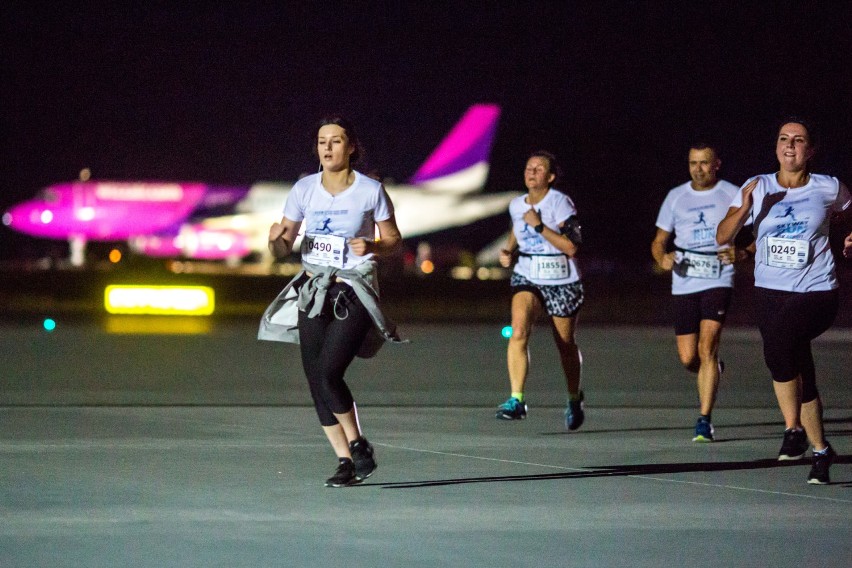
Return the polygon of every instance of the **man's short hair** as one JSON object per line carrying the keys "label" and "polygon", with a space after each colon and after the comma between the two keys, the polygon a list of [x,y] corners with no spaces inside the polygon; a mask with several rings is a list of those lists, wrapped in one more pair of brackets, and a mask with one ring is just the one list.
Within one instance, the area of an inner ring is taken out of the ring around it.
{"label": "man's short hair", "polygon": [[719,153],[717,149],[716,145],[708,143],[709,142],[699,140],[689,145],[689,150],[711,150],[716,158],[719,158]]}

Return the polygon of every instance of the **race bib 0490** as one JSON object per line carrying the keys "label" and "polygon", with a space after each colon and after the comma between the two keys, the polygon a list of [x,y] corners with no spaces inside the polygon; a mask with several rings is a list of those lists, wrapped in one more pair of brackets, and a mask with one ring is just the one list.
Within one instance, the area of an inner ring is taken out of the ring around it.
{"label": "race bib 0490", "polygon": [[721,262],[717,256],[693,253],[689,251],[683,251],[682,261],[685,266],[685,275],[689,277],[704,278],[708,279],[719,278],[721,271]]}
{"label": "race bib 0490", "polygon": [[531,256],[530,271],[531,278],[537,279],[550,280],[563,279],[569,277],[571,273],[568,258],[563,255],[535,255]]}
{"label": "race bib 0490", "polygon": [[800,269],[804,267],[809,263],[810,257],[810,250],[809,241],[805,240],[781,238],[779,237],[767,237],[765,250],[767,255],[765,259],[767,265],[779,268]]}
{"label": "race bib 0490", "polygon": [[319,234],[307,234],[303,237],[301,248],[302,260],[309,263],[324,266],[331,266],[339,268],[343,268],[344,254],[346,243],[345,237],[335,235]]}

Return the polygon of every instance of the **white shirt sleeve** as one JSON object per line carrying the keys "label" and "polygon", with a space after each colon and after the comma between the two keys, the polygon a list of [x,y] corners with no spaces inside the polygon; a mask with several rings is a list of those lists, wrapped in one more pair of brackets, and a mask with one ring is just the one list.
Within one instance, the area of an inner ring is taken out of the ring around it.
{"label": "white shirt sleeve", "polygon": [[383,185],[380,185],[377,200],[374,210],[374,220],[378,222],[388,220],[393,216],[394,212],[393,204],[388,195]]}
{"label": "white shirt sleeve", "polygon": [[846,185],[842,182],[838,182],[839,184],[837,199],[836,199],[832,208],[836,211],[844,211],[852,205],[852,195]]}
{"label": "white shirt sleeve", "polygon": [[675,198],[674,193],[670,191],[667,195],[659,211],[656,222],[656,226],[661,229],[670,233],[673,232],[674,228],[673,203]]}
{"label": "white shirt sleeve", "polygon": [[286,218],[292,221],[300,222],[304,220],[305,210],[304,204],[303,202],[305,194],[303,190],[304,185],[296,183],[290,191],[286,200],[283,213]]}

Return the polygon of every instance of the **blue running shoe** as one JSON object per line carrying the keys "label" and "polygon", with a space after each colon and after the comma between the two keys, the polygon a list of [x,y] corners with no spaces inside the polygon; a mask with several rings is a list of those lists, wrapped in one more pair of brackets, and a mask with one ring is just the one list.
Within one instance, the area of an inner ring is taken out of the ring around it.
{"label": "blue running shoe", "polygon": [[696,422],[695,431],[695,436],[693,437],[693,441],[707,443],[714,441],[714,429],[712,423],[704,417],[700,417]]}
{"label": "blue running shoe", "polygon": [[580,428],[584,421],[584,393],[580,391],[578,400],[569,400],[568,406],[565,411],[565,425],[567,429],[572,431]]}
{"label": "blue running shoe", "polygon": [[507,401],[498,406],[498,410],[496,414],[496,419],[509,420],[521,420],[526,418],[527,412],[527,408],[526,404],[521,402],[515,397],[510,397]]}

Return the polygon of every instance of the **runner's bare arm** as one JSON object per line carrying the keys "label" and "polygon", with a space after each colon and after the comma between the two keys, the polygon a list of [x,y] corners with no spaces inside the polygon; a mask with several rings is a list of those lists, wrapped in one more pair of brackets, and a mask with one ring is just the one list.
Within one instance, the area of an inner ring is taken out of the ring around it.
{"label": "runner's bare arm", "polygon": [[301,222],[293,221],[283,216],[281,222],[277,222],[272,224],[269,231],[269,241],[268,248],[275,258],[282,258],[287,256],[292,253],[292,248],[301,225]]}

